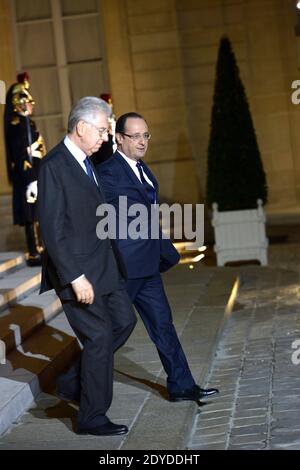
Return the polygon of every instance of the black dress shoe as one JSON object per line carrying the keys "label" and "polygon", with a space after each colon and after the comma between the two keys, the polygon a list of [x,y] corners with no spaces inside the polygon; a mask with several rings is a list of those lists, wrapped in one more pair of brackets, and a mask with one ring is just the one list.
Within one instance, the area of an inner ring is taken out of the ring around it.
{"label": "black dress shoe", "polygon": [[201,389],[198,385],[194,385],[192,388],[183,390],[179,392],[171,393],[169,393],[169,400],[173,402],[181,401],[186,400],[197,401],[205,397],[209,397],[215,394],[219,393],[219,390],[215,388]]}
{"label": "black dress shoe", "polygon": [[121,435],[125,434],[129,431],[127,427],[128,426],[115,424],[109,421],[108,422],[102,425],[92,428],[84,429],[86,428],[77,428],[77,434],[81,435],[92,434],[90,435],[102,436],[106,436]]}
{"label": "black dress shoe", "polygon": [[211,388],[205,389],[200,388],[198,385],[194,385],[194,389],[198,390],[199,394],[201,394],[201,397],[208,397],[219,393],[219,390],[215,388]]}
{"label": "black dress shoe", "polygon": [[35,267],[43,265],[42,264],[41,256],[38,254],[36,255],[29,255],[29,256],[26,262],[27,266],[31,267]]}

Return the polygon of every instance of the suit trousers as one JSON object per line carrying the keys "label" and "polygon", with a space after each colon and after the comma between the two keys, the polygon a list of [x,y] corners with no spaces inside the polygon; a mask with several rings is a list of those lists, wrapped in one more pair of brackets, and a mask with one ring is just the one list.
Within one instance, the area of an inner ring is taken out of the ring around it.
{"label": "suit trousers", "polygon": [[160,274],[148,277],[137,279],[130,279],[126,281],[126,289],[136,309],[143,321],[149,335],[156,347],[165,371],[167,375],[167,388],[170,393],[177,392],[192,387],[195,383],[186,358],[173,323],[172,314]]}
{"label": "suit trousers", "polygon": [[136,324],[136,317],[130,300],[124,288],[121,288],[107,295],[97,296],[95,292],[95,299],[92,305],[81,304],[75,301],[62,301],[64,311],[73,330],[83,346],[82,352],[68,371],[60,376],[57,381],[59,390],[70,396],[80,397],[80,404],[77,422],[78,428],[91,428],[104,424],[108,421],[106,413],[111,404],[113,383],[113,354],[127,339]]}

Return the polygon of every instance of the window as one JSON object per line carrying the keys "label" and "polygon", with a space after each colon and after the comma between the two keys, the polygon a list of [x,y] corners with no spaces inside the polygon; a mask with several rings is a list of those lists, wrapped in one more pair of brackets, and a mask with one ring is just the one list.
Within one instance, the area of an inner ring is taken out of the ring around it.
{"label": "window", "polygon": [[48,149],[57,143],[66,132],[67,118],[71,105],[81,97],[87,95],[99,96],[100,94],[109,92],[107,70],[104,54],[103,40],[101,32],[101,17],[99,9],[99,0],[25,0],[12,0],[13,10],[17,71],[28,71],[30,79],[31,91],[36,103],[34,118],[45,139]]}

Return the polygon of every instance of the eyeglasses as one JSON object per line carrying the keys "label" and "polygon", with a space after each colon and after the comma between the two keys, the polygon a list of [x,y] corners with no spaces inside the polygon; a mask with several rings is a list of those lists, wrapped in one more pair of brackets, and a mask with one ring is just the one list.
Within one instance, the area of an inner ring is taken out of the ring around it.
{"label": "eyeglasses", "polygon": [[99,133],[99,137],[102,138],[103,136],[103,135],[107,134],[108,136],[109,130],[106,128],[100,128],[96,126],[92,123],[87,121],[84,121],[85,123],[90,125],[95,128],[98,132]]}
{"label": "eyeglasses", "polygon": [[130,135],[123,132],[119,132],[123,135],[128,137],[135,142],[137,142],[143,139],[143,140],[149,141],[151,137],[151,133],[137,134]]}

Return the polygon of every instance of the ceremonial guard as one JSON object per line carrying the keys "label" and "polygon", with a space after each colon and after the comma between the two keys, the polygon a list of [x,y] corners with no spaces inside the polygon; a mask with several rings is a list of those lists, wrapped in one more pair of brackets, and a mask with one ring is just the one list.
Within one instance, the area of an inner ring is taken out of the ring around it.
{"label": "ceremonial guard", "polygon": [[39,233],[37,219],[37,183],[40,161],[46,154],[46,150],[43,138],[37,129],[35,123],[31,118],[35,103],[29,91],[29,78],[26,72],[18,75],[18,82],[12,85],[7,93],[5,110],[4,115],[4,130],[6,150],[8,177],[13,189],[13,224],[23,226],[24,225],[28,252],[27,264],[30,266],[36,266],[41,264],[39,240]]}

